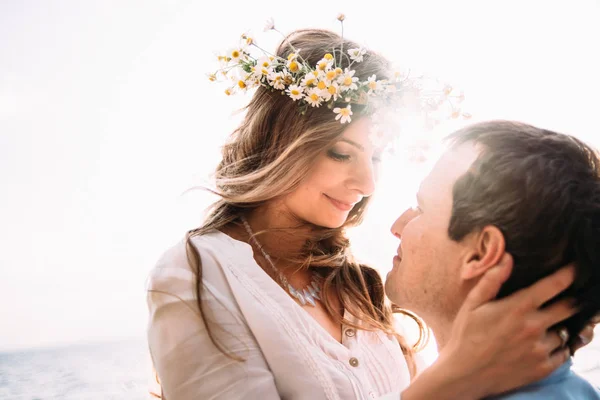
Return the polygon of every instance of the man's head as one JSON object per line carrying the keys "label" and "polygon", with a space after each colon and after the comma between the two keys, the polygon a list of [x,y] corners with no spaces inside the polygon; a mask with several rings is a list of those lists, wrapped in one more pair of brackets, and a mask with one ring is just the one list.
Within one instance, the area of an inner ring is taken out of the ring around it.
{"label": "man's head", "polygon": [[577,262],[576,281],[565,294],[574,295],[582,304],[582,311],[567,322],[572,338],[600,307],[600,161],[593,149],[573,137],[510,121],[492,121],[472,125],[449,135],[449,148],[422,183],[418,195],[418,207],[406,211],[392,227],[392,232],[402,240],[394,266],[387,279],[386,289],[392,301],[421,315],[433,328],[451,322],[469,291],[487,270],[496,264],[506,250],[514,257],[515,263],[511,277],[502,287],[499,297],[503,297],[544,277],[571,261]]}

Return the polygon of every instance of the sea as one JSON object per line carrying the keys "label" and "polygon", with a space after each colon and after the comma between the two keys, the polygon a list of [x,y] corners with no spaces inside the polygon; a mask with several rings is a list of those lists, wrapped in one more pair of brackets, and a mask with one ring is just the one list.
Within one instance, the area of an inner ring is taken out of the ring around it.
{"label": "sea", "polygon": [[[156,399],[149,393],[157,388],[153,374],[145,340],[140,338],[100,343],[93,343],[5,352],[0,353],[0,400],[145,400]],[[574,367],[577,372],[598,387],[600,386],[600,332],[596,328],[596,339],[584,349],[579,351],[574,358]]]}
{"label": "sea", "polygon": [[129,339],[99,343],[67,345],[50,348],[41,348],[0,353],[0,400],[143,400],[151,399],[150,390],[155,389],[152,383],[152,370],[145,339]]}

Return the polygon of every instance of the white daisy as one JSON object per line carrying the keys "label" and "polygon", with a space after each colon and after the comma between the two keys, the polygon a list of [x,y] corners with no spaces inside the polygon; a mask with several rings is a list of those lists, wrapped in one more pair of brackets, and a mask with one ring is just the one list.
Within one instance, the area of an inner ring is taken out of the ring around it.
{"label": "white daisy", "polygon": [[317,107],[321,105],[322,99],[319,94],[319,90],[315,88],[310,88],[306,93],[304,98],[306,102],[312,106],[313,107]]}
{"label": "white daisy", "polygon": [[346,68],[344,74],[340,75],[337,81],[340,85],[342,93],[343,92],[349,90],[356,90],[357,86],[356,82],[359,80],[358,77],[354,77],[355,72],[354,70],[350,70]]}
{"label": "white daisy", "polygon": [[346,108],[341,108],[337,107],[333,110],[337,115],[335,119],[338,120],[342,119],[339,121],[343,124],[347,122],[351,122],[351,115],[353,114],[351,110],[351,106],[349,103]]}
{"label": "white daisy", "polygon": [[230,76],[230,78],[236,90],[240,90],[244,92],[248,89],[253,87],[253,81],[252,74],[247,73],[240,69],[233,72]]}
{"label": "white daisy", "polygon": [[271,30],[275,29],[274,20],[272,17],[270,19],[269,17],[265,23],[264,30],[265,32]]}
{"label": "white daisy", "polygon": [[353,48],[355,49],[350,49],[349,48],[348,53],[352,61],[357,62],[362,62],[364,54],[366,54],[366,50],[361,48]]}
{"label": "white daisy", "polygon": [[236,64],[240,61],[244,54],[243,50],[239,48],[233,48],[228,51],[227,56],[228,57],[230,62],[234,64]]}
{"label": "white daisy", "polygon": [[329,82],[332,82],[338,75],[336,70],[330,70],[324,73],[324,75],[325,79]]}
{"label": "white daisy", "polygon": [[340,95],[341,90],[339,86],[336,82],[332,82],[331,84],[326,87],[326,88],[321,90],[320,94],[326,102],[331,100],[333,97],[333,100],[337,100],[337,99]]}
{"label": "white daisy", "polygon": [[299,100],[303,98],[303,90],[305,89],[297,85],[290,85],[286,91],[287,93],[294,101]]}
{"label": "white daisy", "polygon": [[333,64],[333,58],[330,59],[326,58],[322,58],[317,64],[317,70],[326,72],[326,71],[330,70]]}
{"label": "white daisy", "polygon": [[264,77],[268,76],[272,71],[272,62],[268,57],[264,57],[257,60],[257,64],[252,68],[253,75],[259,79],[261,79]]}
{"label": "white daisy", "polygon": [[319,80],[319,74],[316,70],[305,75],[301,82],[301,85],[307,87],[311,87],[316,86]]}
{"label": "white daisy", "polygon": [[288,62],[289,61],[296,60],[298,57],[301,50],[302,49],[296,49],[295,52],[289,53],[287,57]]}
{"label": "white daisy", "polygon": [[369,89],[368,93],[371,94],[375,92],[379,91],[383,88],[382,87],[381,81],[377,81],[376,79],[376,75],[375,74],[368,78],[367,82],[367,86]]}
{"label": "white daisy", "polygon": [[272,59],[269,57],[265,57],[267,56],[257,59],[257,61],[256,66],[260,66],[261,68],[265,68],[267,69],[272,68]]}
{"label": "white daisy", "polygon": [[299,62],[298,62],[296,58],[294,58],[292,59],[287,61],[286,66],[289,71],[293,73],[296,73],[300,71],[301,66]]}
{"label": "white daisy", "polygon": [[278,90],[284,90],[285,88],[284,78],[282,73],[275,72],[271,72],[268,76],[268,78],[270,85],[274,88]]}

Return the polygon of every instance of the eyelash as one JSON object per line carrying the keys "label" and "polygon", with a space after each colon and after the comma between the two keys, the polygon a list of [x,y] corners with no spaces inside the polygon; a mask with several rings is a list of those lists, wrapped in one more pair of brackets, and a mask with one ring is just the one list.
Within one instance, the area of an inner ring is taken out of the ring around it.
{"label": "eyelash", "polygon": [[[331,150],[328,151],[328,156],[335,160],[340,161],[349,161],[351,157],[350,155],[341,154]],[[382,161],[380,157],[372,157],[372,162],[376,164],[381,162]]]}
{"label": "eyelash", "polygon": [[331,158],[338,161],[347,161],[351,159],[350,155],[341,154],[336,152],[332,150],[329,150],[327,154]]}

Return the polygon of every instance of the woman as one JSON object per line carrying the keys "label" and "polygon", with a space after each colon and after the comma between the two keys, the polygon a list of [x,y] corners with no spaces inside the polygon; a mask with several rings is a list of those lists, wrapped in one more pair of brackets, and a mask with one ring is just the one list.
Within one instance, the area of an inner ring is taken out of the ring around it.
{"label": "woman", "polygon": [[[456,336],[434,364],[418,375],[414,348],[394,328],[394,314],[384,295],[382,280],[375,269],[355,262],[344,229],[360,224],[374,189],[379,152],[371,130],[374,108],[353,86],[366,81],[385,83],[390,76],[386,59],[332,33],[319,30],[300,30],[287,37],[272,58],[247,65],[238,88],[245,88],[251,80],[260,84],[247,108],[245,118],[223,149],[216,175],[218,199],[202,227],[188,233],[186,239],[166,252],[150,275],[148,297],[150,316],[148,336],[151,353],[165,399],[358,399],[386,397],[407,399],[480,398],[525,384],[549,374],[569,356],[556,332],[546,330],[574,312],[566,301],[548,310],[524,309],[518,314],[491,300],[511,266],[500,266],[473,291],[470,306],[463,310],[455,325]],[[517,295],[555,296],[572,282],[568,269]],[[511,317],[515,331],[527,326],[530,333],[525,340],[511,340],[511,332],[489,332],[489,320]],[[473,346],[472,339],[488,335],[485,345]],[[304,86],[293,83],[302,77]],[[303,68],[316,65],[312,72]]]}

